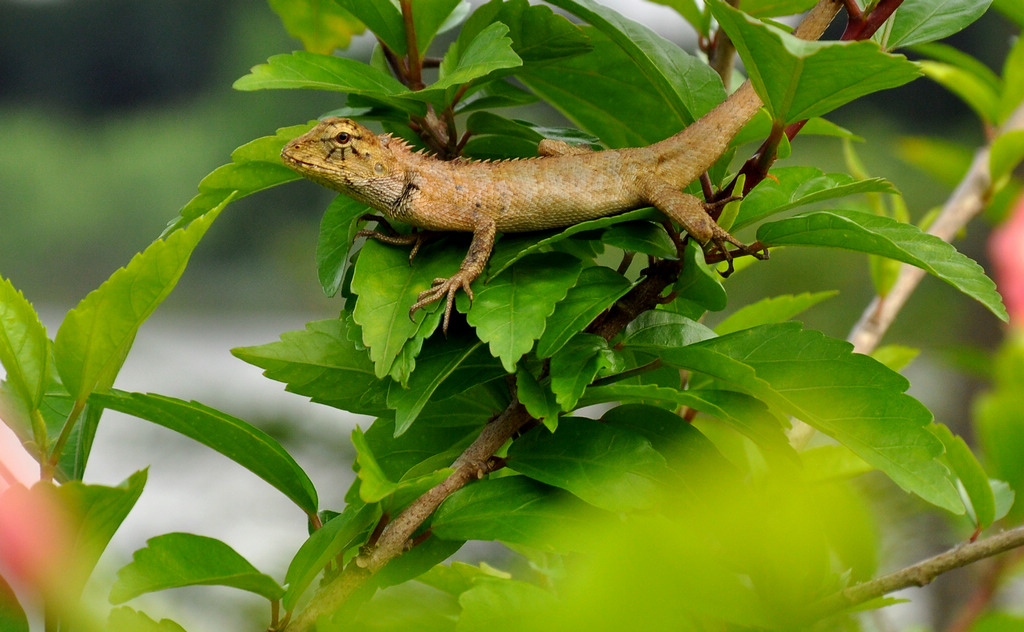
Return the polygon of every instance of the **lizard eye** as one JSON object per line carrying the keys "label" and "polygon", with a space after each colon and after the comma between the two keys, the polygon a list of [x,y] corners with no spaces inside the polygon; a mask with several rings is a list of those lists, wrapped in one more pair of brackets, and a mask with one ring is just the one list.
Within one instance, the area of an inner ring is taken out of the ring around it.
{"label": "lizard eye", "polygon": [[351,135],[347,132],[340,132],[334,139],[340,144],[347,144],[351,139]]}

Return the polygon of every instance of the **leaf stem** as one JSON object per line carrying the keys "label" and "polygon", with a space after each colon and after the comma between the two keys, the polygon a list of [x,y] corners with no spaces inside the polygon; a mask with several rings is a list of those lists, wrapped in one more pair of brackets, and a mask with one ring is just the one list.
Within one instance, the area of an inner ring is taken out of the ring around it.
{"label": "leaf stem", "polygon": [[412,13],[412,0],[400,0],[408,51],[407,53],[410,88],[414,90],[421,90],[424,86],[422,80],[421,66],[415,29]]}
{"label": "leaf stem", "polygon": [[590,386],[602,386],[610,384],[655,370],[662,367],[663,363],[659,358],[649,363],[620,373],[596,380]]}
{"label": "leaf stem", "polygon": [[62,453],[79,418],[86,405],[85,400],[76,400],[62,428],[57,440],[54,445],[49,457],[41,467],[41,479],[47,481],[52,481],[54,475]]}

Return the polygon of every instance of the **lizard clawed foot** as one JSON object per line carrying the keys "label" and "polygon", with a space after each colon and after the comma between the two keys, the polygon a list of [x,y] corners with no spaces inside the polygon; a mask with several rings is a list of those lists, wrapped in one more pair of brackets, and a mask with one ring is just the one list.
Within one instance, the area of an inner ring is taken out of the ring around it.
{"label": "lizard clawed foot", "polygon": [[[722,235],[716,236],[712,240],[716,248],[705,256],[706,263],[717,263],[725,260],[729,266],[724,272],[720,272],[723,278],[729,277],[734,271],[733,257],[748,255],[760,260],[765,260],[769,259],[768,247],[759,241],[755,241],[749,245],[742,243],[724,231]],[[727,242],[737,246],[736,250],[730,251],[727,246]]]}
{"label": "lizard clawed foot", "polygon": [[471,303],[473,299],[473,293],[470,286],[476,275],[467,270],[460,270],[450,278],[440,278],[434,279],[431,288],[420,293],[416,303],[412,305],[409,311],[409,317],[413,320],[415,312],[419,309],[446,297],[446,302],[443,323],[443,331],[446,336],[456,294],[460,288],[465,291]]}

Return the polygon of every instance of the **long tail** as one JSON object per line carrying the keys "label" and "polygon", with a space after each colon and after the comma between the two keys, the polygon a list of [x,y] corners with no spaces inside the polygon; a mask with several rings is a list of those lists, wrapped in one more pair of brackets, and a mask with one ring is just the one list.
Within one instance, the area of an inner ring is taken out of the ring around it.
{"label": "long tail", "polygon": [[[674,136],[651,146],[660,156],[658,176],[679,187],[686,186],[710,168],[727,149],[732,139],[760,108],[762,103],[748,80],[722,103],[703,117]],[[807,40],[818,40],[842,6],[841,0],[819,0],[816,6],[808,13],[794,32],[795,36]]]}
{"label": "long tail", "polygon": [[699,120],[675,135],[650,147],[659,157],[658,176],[678,187],[686,186],[710,168],[727,150],[730,142],[762,106],[762,102],[748,80],[736,92]]}

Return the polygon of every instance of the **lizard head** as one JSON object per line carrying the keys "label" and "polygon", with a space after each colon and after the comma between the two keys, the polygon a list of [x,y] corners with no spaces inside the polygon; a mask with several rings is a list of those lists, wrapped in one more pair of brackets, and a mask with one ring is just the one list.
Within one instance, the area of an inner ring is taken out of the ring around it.
{"label": "lizard head", "polygon": [[351,119],[332,117],[323,120],[308,132],[286,144],[281,154],[284,164],[307,178],[327,187],[346,194],[377,208],[390,205],[401,192],[401,184],[394,193],[395,185],[404,181],[398,161],[388,145],[393,142],[388,135],[380,136]]}

